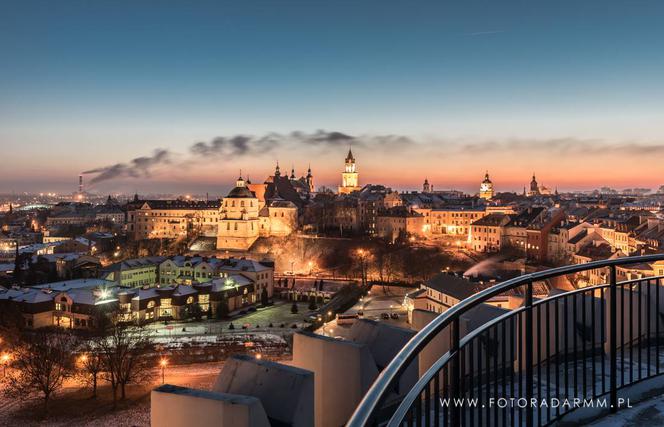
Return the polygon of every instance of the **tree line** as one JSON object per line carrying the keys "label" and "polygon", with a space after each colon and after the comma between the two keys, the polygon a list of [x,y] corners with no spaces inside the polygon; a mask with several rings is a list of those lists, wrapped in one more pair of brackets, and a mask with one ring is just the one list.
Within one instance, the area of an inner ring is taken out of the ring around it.
{"label": "tree line", "polygon": [[48,414],[49,404],[54,394],[61,390],[66,380],[72,379],[90,387],[92,398],[96,398],[99,384],[105,382],[111,387],[114,409],[119,399],[126,399],[126,388],[128,384],[138,384],[148,382],[155,375],[158,362],[158,353],[146,329],[117,322],[115,315],[107,315],[101,314],[95,323],[96,329],[84,335],[76,335],[69,331],[58,328],[43,328],[32,331],[14,329],[5,327],[2,331],[2,344],[10,369],[6,370],[0,382],[3,394],[8,398],[23,399],[38,396],[42,399],[44,412]]}

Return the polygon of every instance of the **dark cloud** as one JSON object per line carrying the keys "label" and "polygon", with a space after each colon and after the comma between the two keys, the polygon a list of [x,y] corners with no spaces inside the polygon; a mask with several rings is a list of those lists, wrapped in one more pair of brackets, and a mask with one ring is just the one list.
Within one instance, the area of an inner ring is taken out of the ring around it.
{"label": "dark cloud", "polygon": [[473,155],[487,153],[494,153],[506,151],[512,153],[539,152],[564,156],[573,155],[601,155],[622,154],[628,156],[638,156],[658,154],[664,154],[664,143],[647,143],[628,141],[616,142],[599,139],[582,139],[568,137],[570,138],[538,139],[515,139],[490,141],[446,140],[441,143],[451,147],[456,147],[459,152]]}
{"label": "dark cloud", "polygon": [[168,150],[161,149],[157,149],[152,156],[144,156],[136,158],[127,163],[119,163],[112,165],[85,171],[82,174],[96,174],[89,183],[93,184],[122,177],[141,178],[149,177],[152,169],[157,166],[162,164],[166,164],[170,162],[170,154]]}
{"label": "dark cloud", "polygon": [[265,153],[280,147],[307,146],[324,147],[328,146],[332,147],[353,145],[362,146],[382,145],[401,146],[414,143],[410,138],[399,135],[373,135],[353,136],[337,131],[318,130],[314,132],[294,131],[285,134],[272,132],[259,136],[253,136],[239,135],[227,137],[219,136],[214,138],[209,142],[197,142],[190,147],[190,152],[195,155],[206,156],[219,154],[231,157]]}
{"label": "dark cloud", "polygon": [[[284,150],[311,147],[320,149],[352,145],[370,148],[375,147],[388,147],[393,150],[415,143],[409,137],[398,135],[369,135],[353,136],[337,131],[318,130],[314,132],[295,131],[288,133],[281,133],[271,132],[256,136],[247,135],[219,136],[212,138],[209,142],[199,141],[189,147],[190,159],[184,158],[178,159],[178,165],[185,169],[192,166],[195,158],[204,157],[219,156],[229,160],[251,155],[256,156],[278,149]],[[162,164],[171,163],[171,152],[159,148],[152,156],[139,157],[125,163],[120,163],[83,172],[83,174],[95,174],[90,182],[93,184],[118,178],[142,178],[149,177],[153,169]]]}

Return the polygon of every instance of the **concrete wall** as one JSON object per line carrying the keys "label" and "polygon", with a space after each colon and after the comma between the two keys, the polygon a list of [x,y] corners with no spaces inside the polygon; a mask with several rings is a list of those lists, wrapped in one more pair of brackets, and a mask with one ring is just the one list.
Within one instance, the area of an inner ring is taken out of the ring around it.
{"label": "concrete wall", "polygon": [[[415,331],[399,327],[382,322],[365,319],[360,319],[354,323],[350,331],[349,339],[354,342],[367,345],[376,365],[378,371],[382,371],[394,358],[406,344],[416,333]],[[416,382],[418,378],[418,361],[416,360],[407,368],[401,376],[395,393],[387,397],[385,403],[388,404],[394,400],[400,400],[412,387]]]}
{"label": "concrete wall", "polygon": [[310,371],[289,366],[274,362],[261,360],[248,356],[235,356],[227,360],[213,387],[213,391],[257,397],[261,402],[270,421],[295,427],[308,427],[314,424],[314,374]]}
{"label": "concrete wall", "polygon": [[315,392],[315,427],[336,427],[344,425],[378,374],[376,366],[368,347],[364,345],[303,332],[296,332],[293,337],[293,365],[314,372]]}
{"label": "concrete wall", "polygon": [[158,427],[270,427],[269,422],[260,401],[256,398],[252,397],[204,391],[169,385],[164,385],[153,390],[151,394],[151,427]]}

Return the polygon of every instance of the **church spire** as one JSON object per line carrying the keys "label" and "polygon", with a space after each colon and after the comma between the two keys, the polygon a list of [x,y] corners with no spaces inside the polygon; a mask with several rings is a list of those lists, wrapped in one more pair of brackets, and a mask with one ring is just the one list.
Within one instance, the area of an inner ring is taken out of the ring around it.
{"label": "church spire", "polygon": [[346,163],[354,163],[355,161],[355,160],[352,153],[352,148],[353,147],[349,146],[349,150],[346,159]]}
{"label": "church spire", "polygon": [[280,171],[279,162],[277,161],[274,175],[277,178],[281,176]]}

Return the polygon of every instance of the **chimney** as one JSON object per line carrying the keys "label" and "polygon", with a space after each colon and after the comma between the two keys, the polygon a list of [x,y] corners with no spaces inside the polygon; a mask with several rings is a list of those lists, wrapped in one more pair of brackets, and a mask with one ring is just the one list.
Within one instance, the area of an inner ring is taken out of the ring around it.
{"label": "chimney", "polygon": [[79,175],[79,191],[78,189],[79,194],[82,194],[83,192],[83,176],[81,175]]}

